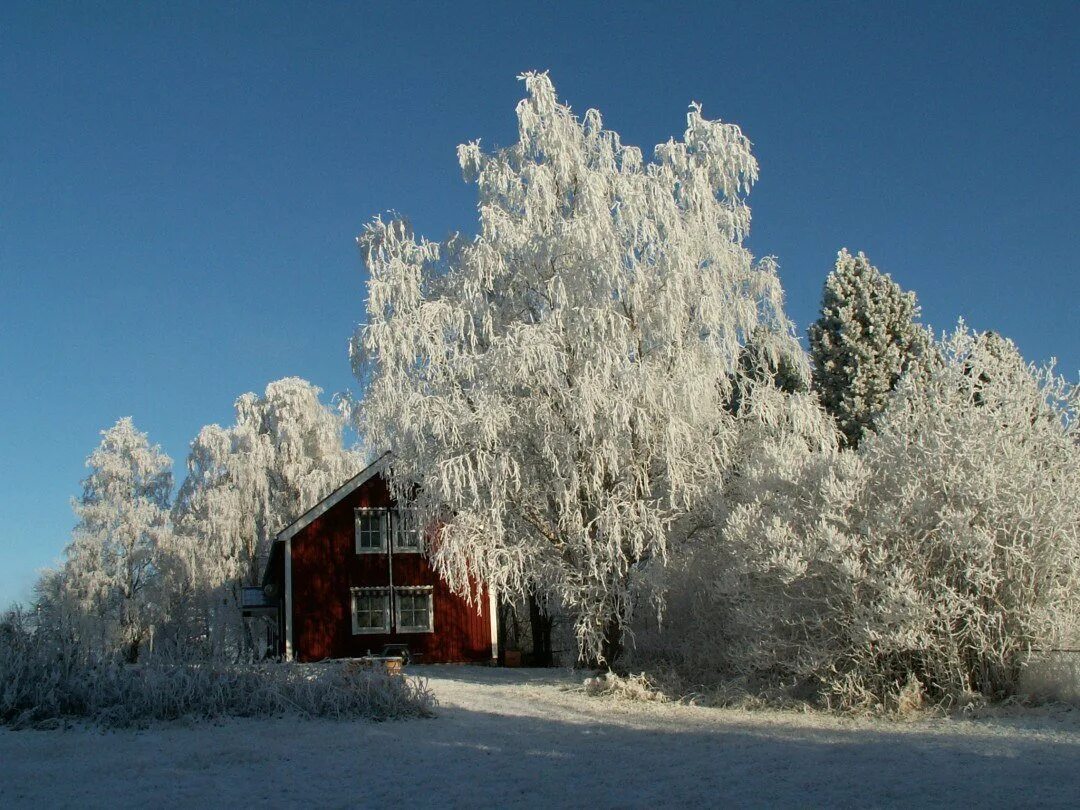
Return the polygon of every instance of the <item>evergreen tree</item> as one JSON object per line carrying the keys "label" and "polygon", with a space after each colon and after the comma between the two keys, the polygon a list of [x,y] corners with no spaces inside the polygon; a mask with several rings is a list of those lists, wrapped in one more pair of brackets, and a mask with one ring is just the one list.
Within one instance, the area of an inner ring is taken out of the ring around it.
{"label": "evergreen tree", "polygon": [[915,294],[906,291],[872,265],[863,252],[854,257],[844,248],[838,255],[835,269],[829,274],[824,287],[821,316],[809,330],[814,385],[826,410],[835,418],[849,446],[856,446],[884,408],[900,377],[927,354],[929,342],[926,332],[916,321],[919,311]]}

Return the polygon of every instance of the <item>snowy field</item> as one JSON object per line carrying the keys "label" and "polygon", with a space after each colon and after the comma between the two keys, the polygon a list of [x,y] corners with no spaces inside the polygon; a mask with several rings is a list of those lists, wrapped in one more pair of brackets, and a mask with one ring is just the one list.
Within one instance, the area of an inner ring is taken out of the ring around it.
{"label": "snowy field", "polygon": [[637,807],[694,804],[749,806],[1078,806],[1080,802],[1080,710],[1037,711],[978,721],[937,720],[898,724],[776,712],[751,712],[635,702],[586,695],[577,687],[582,677],[559,671],[433,666],[413,668],[429,679],[441,703],[437,719],[382,723],[284,720],[237,720],[214,725],[173,724],[138,732],[0,730],[0,807],[45,806],[286,806],[355,807],[398,802],[404,806],[451,806]]}

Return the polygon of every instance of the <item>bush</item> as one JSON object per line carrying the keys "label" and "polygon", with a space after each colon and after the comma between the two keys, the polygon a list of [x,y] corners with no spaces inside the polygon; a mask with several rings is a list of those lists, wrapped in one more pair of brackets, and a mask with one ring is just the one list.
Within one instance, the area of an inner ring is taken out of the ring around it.
{"label": "bush", "polygon": [[914,702],[951,707],[1016,695],[1028,651],[1074,645],[1080,588],[1080,396],[1049,370],[1026,366],[1009,342],[961,329],[941,343],[941,363],[923,376],[904,381],[877,426],[857,452],[808,446],[790,431],[767,436],[728,487],[728,509],[715,517],[719,530],[688,543],[667,574],[667,611],[662,631],[648,627],[639,632],[638,666],[673,667],[689,681],[711,685],[734,681],[754,694],[796,696],[834,708],[908,710]]}
{"label": "bush", "polygon": [[668,702],[670,699],[658,685],[644,673],[621,676],[611,671],[584,679],[583,686],[585,693],[591,696],[603,696],[643,702]]}
{"label": "bush", "polygon": [[360,718],[374,720],[432,716],[436,702],[425,682],[374,671],[350,672],[343,661],[304,665],[275,663],[233,665],[155,662],[133,665],[82,654],[32,630],[24,616],[13,612],[0,626],[0,723],[19,728],[77,719],[112,727],[141,727],[153,722],[183,718],[258,717],[287,715],[341,719]]}

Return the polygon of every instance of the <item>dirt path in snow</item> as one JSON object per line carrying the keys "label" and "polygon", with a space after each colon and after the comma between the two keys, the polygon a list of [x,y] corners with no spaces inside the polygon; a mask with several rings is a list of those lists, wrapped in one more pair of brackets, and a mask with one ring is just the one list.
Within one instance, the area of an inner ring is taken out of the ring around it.
{"label": "dirt path in snow", "polygon": [[749,712],[591,698],[575,688],[582,676],[558,671],[431,666],[415,669],[430,682],[441,702],[437,719],[376,724],[282,719],[165,726],[143,732],[53,731],[0,731],[0,806],[284,806],[357,807],[395,803],[421,807],[522,806],[565,807],[648,807],[678,805],[771,806],[1080,806],[1080,711],[1045,712],[994,720],[895,724],[776,712]]}

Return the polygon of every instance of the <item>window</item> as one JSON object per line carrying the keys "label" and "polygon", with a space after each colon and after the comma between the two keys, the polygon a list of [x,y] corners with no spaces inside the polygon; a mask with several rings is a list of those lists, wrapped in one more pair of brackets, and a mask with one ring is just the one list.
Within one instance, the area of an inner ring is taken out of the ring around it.
{"label": "window", "polygon": [[385,589],[359,588],[352,591],[352,621],[354,634],[367,634],[386,633],[390,631],[389,591]]}
{"label": "window", "polygon": [[360,554],[369,553],[382,553],[385,549],[387,514],[385,510],[360,508],[355,510],[356,553]]}
{"label": "window", "polygon": [[402,552],[421,552],[421,533],[416,519],[414,510],[406,509],[395,512],[394,550]]}
{"label": "window", "polygon": [[433,608],[432,587],[404,587],[395,589],[396,624],[398,632],[433,632]]}

